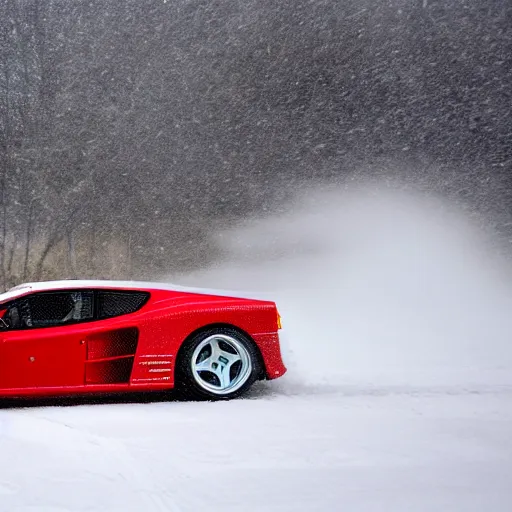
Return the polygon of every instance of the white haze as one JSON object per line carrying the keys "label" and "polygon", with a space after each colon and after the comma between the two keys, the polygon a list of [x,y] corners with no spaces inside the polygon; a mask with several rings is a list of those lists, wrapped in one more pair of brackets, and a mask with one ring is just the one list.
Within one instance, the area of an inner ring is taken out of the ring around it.
{"label": "white haze", "polygon": [[491,241],[460,212],[437,199],[372,186],[328,193],[311,192],[286,207],[289,213],[249,223],[237,230],[220,234],[218,240],[225,252],[222,265],[179,278],[183,284],[243,290],[276,299],[283,317],[284,356],[290,372],[280,380],[258,384],[246,399],[214,403],[178,402],[162,398],[157,400],[45,407],[45,403],[0,410],[0,512],[194,512],[202,510],[229,512],[336,512],[342,510],[363,512],[512,511],[512,388],[510,290],[507,265],[494,256]]}
{"label": "white haze", "polygon": [[475,220],[445,200],[416,192],[390,188],[375,183],[326,192],[319,189],[306,192],[287,205],[287,213],[249,222],[238,228],[218,235],[217,240],[224,253],[223,261],[214,267],[179,279],[182,283],[234,290],[254,291],[276,300],[283,318],[284,355],[290,371],[279,385],[291,392],[298,385],[406,385],[410,386],[491,385],[512,383],[512,283],[506,262],[497,256],[492,240]]}

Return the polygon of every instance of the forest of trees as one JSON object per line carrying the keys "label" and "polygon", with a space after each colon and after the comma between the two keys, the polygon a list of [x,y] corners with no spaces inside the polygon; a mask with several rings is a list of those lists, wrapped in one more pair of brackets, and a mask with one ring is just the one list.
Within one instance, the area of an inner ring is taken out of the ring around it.
{"label": "forest of trees", "polygon": [[143,278],[198,266],[215,259],[216,248],[209,236],[214,229],[248,215],[274,211],[301,185],[322,180],[344,180],[361,174],[384,175],[401,170],[414,174],[418,182],[491,211],[499,219],[497,228],[507,232],[512,203],[512,4],[506,0],[459,0],[451,2],[428,0],[243,0],[126,0],[112,3],[102,0],[0,0],[0,289],[31,279],[75,277]]}

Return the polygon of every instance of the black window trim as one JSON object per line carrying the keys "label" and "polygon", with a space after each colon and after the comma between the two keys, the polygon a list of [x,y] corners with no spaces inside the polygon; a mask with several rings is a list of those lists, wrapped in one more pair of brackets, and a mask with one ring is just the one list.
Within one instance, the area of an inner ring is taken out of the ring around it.
{"label": "black window trim", "polygon": [[[149,291],[143,290],[129,289],[107,288],[94,288],[94,314],[93,316],[95,321],[99,321],[108,320],[112,318],[116,318],[130,314],[136,313],[142,309],[146,305],[149,300],[151,295]],[[99,308],[100,302],[98,299],[98,295],[101,293],[106,293],[110,292],[112,293],[129,294],[143,294],[147,296],[145,298],[136,310],[126,313],[122,313],[102,318],[100,316]]]}

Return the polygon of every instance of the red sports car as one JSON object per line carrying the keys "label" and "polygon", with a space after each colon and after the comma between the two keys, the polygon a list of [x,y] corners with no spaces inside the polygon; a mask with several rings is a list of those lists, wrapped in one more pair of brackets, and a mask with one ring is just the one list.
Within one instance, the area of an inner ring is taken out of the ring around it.
{"label": "red sports car", "polygon": [[22,284],[0,295],[0,396],[32,396],[176,389],[191,397],[203,399],[226,399],[240,396],[257,380],[278,378],[286,372],[281,355],[278,331],[281,327],[279,314],[274,301],[241,297],[229,293],[154,283],[81,280],[67,280]]}

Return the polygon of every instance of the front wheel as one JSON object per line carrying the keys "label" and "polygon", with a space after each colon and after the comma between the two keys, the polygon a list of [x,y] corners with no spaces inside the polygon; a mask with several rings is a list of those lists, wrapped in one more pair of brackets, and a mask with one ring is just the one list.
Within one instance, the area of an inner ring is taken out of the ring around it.
{"label": "front wheel", "polygon": [[188,397],[214,400],[234,398],[243,394],[255,381],[258,377],[260,370],[257,348],[247,336],[234,329],[226,328],[216,328],[202,331],[186,342],[180,353],[177,363],[177,389]]}

